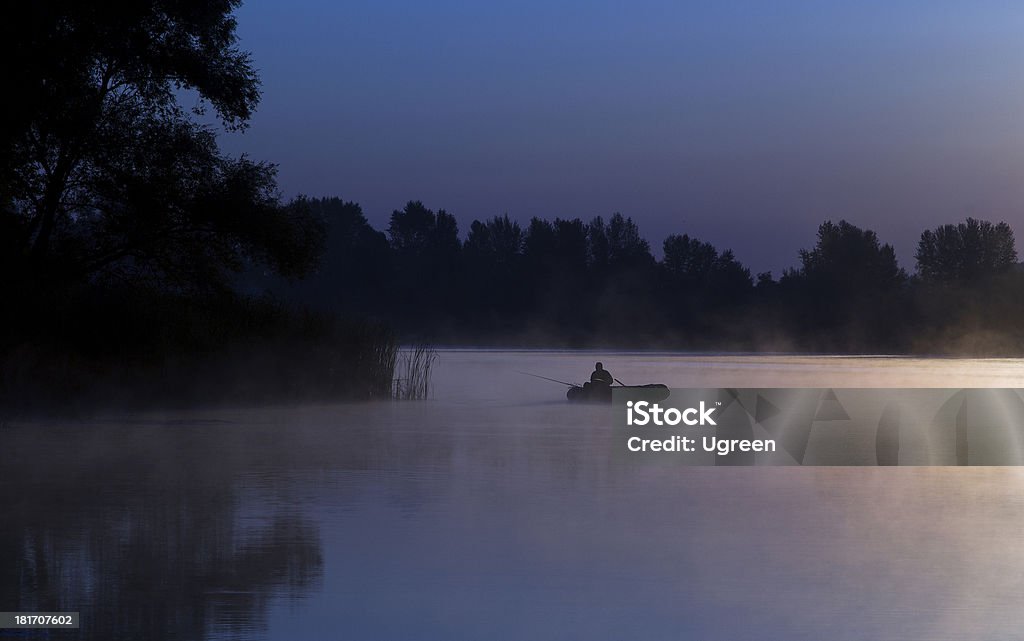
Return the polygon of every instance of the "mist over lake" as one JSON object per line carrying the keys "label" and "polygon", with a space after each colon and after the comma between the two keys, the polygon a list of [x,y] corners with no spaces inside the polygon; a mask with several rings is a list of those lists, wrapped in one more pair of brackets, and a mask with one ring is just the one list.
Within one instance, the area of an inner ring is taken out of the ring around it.
{"label": "mist over lake", "polygon": [[534,372],[569,381],[584,377],[598,357],[623,382],[661,381],[674,387],[809,386],[1024,387],[1020,361],[764,355],[742,356],[530,351],[446,350],[439,354],[430,400],[117,414],[81,421],[9,421],[2,430],[0,489],[7,527],[0,528],[0,600],[11,610],[82,612],[82,630],[54,632],[53,638],[164,639],[296,638],[421,639],[924,639],[1011,638],[1024,623],[1015,595],[1024,587],[1024,474],[1017,468],[686,468],[632,465],[612,455],[607,407],[566,403],[563,387],[517,373]]}

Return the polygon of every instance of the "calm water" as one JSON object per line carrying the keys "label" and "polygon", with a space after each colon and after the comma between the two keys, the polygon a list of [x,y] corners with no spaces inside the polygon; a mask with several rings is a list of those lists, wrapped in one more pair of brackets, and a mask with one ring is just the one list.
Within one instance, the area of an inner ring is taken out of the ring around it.
{"label": "calm water", "polygon": [[[572,381],[588,375],[596,355],[587,353],[451,351],[441,353],[432,401],[108,417],[85,424],[7,424],[0,433],[0,610],[81,611],[84,639],[694,639],[709,640],[1020,639],[1024,623],[1024,468],[675,468],[630,465],[611,456],[606,409],[567,405],[560,386],[524,376],[517,369]],[[924,387],[1024,387],[1024,362],[759,356],[739,357],[601,354],[606,366],[625,383],[662,382],[678,387],[861,386]],[[76,638],[67,630],[48,638]]]}

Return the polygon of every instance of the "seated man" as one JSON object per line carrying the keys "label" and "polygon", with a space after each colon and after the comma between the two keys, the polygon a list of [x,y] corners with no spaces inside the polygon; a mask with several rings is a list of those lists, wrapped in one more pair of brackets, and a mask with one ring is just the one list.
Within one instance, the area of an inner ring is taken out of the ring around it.
{"label": "seated man", "polygon": [[595,371],[591,374],[590,381],[591,383],[600,385],[611,386],[614,380],[609,371],[604,369],[602,362],[597,362],[595,365]]}

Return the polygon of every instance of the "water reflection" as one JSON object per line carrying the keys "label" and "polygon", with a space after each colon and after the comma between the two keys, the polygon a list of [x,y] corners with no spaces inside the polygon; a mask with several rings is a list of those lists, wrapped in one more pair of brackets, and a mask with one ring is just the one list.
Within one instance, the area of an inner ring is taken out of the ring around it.
{"label": "water reflection", "polygon": [[0,502],[4,511],[0,537],[0,602],[7,611],[80,611],[82,628],[53,635],[60,638],[107,639],[204,639],[220,635],[250,637],[264,626],[269,601],[278,595],[300,598],[318,585],[324,568],[318,526],[297,508],[257,509],[252,515],[235,481],[242,470],[254,463],[241,446],[240,433],[217,426],[182,426],[129,423],[118,426],[23,425],[5,430],[0,458]]}
{"label": "water reflection", "polygon": [[[1024,468],[689,468],[635,465],[614,456],[606,407],[568,406],[561,390],[514,372],[535,371],[567,379],[593,365],[592,354],[446,352],[439,363],[436,399],[425,403],[348,405],[192,413],[174,418],[114,418],[89,425],[18,425],[0,430],[0,610],[80,610],[84,628],[53,638],[126,639],[601,639],[816,640],[1017,638],[1024,624],[1017,597],[1024,589]],[[604,357],[623,381],[659,380],[674,386],[971,386],[1024,387],[1023,363],[764,358],[747,360],[637,356]],[[896,448],[899,425],[916,418],[905,412],[880,431],[884,452]],[[954,457],[956,413],[941,424],[944,460]],[[808,447],[807,436],[796,434],[794,448]],[[872,432],[869,451],[879,450]]]}

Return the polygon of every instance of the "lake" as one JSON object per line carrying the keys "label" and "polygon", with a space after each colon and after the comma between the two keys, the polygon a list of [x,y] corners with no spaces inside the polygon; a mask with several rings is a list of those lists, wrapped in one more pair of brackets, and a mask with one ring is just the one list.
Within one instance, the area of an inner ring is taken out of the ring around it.
{"label": "lake", "polygon": [[1024,361],[763,355],[743,356],[528,351],[442,350],[430,401],[347,404],[101,416],[81,422],[7,422],[0,431],[0,611],[80,611],[83,629],[27,638],[163,639],[502,639],[901,640],[1018,639],[1024,626],[1024,468],[691,468],[630,465],[610,452],[606,408],[566,404],[562,386],[518,373],[529,372],[573,383],[587,377],[597,359],[626,384],[657,382],[682,387],[1024,387]]}

